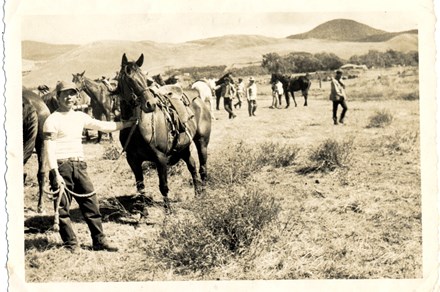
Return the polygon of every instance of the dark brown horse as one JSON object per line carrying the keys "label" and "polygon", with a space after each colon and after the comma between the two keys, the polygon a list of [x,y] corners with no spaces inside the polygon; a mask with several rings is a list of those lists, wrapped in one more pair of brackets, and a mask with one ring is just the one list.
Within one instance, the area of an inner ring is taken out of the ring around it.
{"label": "dark brown horse", "polygon": [[215,91],[216,101],[216,110],[219,110],[220,105],[221,93],[222,90],[221,85],[224,84],[224,83],[227,78],[230,80],[231,84],[235,84],[234,80],[233,79],[232,73],[226,73],[226,74],[216,81],[215,82],[216,87]]}
{"label": "dark brown horse", "polygon": [[[164,199],[165,211],[170,212],[170,206],[168,196],[168,165],[173,165],[183,158],[192,177],[196,196],[203,192],[207,176],[207,149],[210,138],[211,128],[211,117],[210,112],[203,101],[196,95],[188,97],[189,107],[194,115],[186,122],[186,131],[177,135],[173,135],[173,125],[168,122],[166,108],[164,101],[167,97],[160,94],[154,89],[147,87],[146,80],[140,69],[144,60],[143,53],[136,62],[129,61],[124,53],[122,58],[121,69],[119,76],[117,93],[120,97],[121,115],[122,119],[127,120],[135,117],[139,119],[139,123],[130,136],[131,129],[125,129],[120,132],[120,141],[123,146],[128,142],[126,150],[126,158],[135,176],[137,189],[143,195],[145,191],[142,163],[147,160],[155,163],[159,178],[159,187]],[[197,149],[200,167],[201,185],[197,174],[197,167],[192,155],[190,145],[193,140]],[[182,137],[187,139],[180,140]]]}
{"label": "dark brown horse", "polygon": [[[72,83],[73,81],[77,86],[80,91],[82,90],[90,97],[90,101],[93,113],[93,116],[97,119],[110,121],[114,119],[115,103],[115,98],[116,98],[106,85],[101,82],[97,82],[91,79],[84,76],[85,72],[74,74],[73,75]],[[98,131],[98,138],[96,142],[98,143],[101,141],[102,133]],[[109,133],[109,137],[111,141],[113,140],[111,132]]]}
{"label": "dark brown horse", "polygon": [[305,76],[301,76],[293,78],[286,76],[281,74],[273,73],[271,77],[271,84],[278,80],[282,83],[286,101],[286,108],[290,107],[289,94],[290,92],[296,108],[297,105],[294,94],[295,91],[301,91],[305,99],[304,106],[307,106],[308,91],[309,91],[311,85],[311,81]]}
{"label": "dark brown horse", "polygon": [[43,209],[43,188],[45,184],[45,177],[46,177],[43,166],[44,162],[43,126],[45,121],[50,114],[50,111],[43,101],[38,95],[27,89],[23,88],[22,93],[22,110],[23,126],[23,163],[25,164],[31,156],[35,148],[38,160],[38,173],[37,177],[39,186],[39,196],[37,210],[40,213]]}

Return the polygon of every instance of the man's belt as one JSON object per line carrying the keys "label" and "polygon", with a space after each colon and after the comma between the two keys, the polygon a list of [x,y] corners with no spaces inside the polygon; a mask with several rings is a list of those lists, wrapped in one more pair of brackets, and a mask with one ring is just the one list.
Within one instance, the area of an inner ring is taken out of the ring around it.
{"label": "man's belt", "polygon": [[57,161],[58,163],[73,162],[79,162],[84,161],[84,158],[80,157],[69,157],[71,158],[59,159]]}

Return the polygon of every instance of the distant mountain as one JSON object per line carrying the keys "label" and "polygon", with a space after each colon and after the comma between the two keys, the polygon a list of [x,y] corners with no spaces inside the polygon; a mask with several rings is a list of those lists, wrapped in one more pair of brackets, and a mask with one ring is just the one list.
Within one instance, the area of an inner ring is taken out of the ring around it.
{"label": "distant mountain", "polygon": [[22,41],[22,58],[35,61],[48,60],[58,56],[79,47],[79,45],[71,45],[69,44],[65,45],[61,45],[51,44],[33,41]]}
{"label": "distant mountain", "polygon": [[249,47],[262,46],[280,42],[280,39],[278,38],[269,37],[257,35],[224,35],[226,36],[215,37],[198,40],[187,42],[187,43],[203,45],[204,46],[211,46],[233,48],[237,49]]}
{"label": "distant mountain", "polygon": [[409,33],[413,33],[417,34],[417,30],[393,33],[388,32],[370,27],[370,26],[348,19],[336,19],[324,23],[305,33],[287,36],[288,39],[312,39],[310,38],[340,41],[361,42],[381,42],[386,41],[400,34]]}

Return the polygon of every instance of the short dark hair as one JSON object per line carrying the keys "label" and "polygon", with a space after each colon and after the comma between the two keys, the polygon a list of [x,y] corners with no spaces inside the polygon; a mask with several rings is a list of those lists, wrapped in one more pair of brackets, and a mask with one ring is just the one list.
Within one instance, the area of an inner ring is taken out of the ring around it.
{"label": "short dark hair", "polygon": [[341,70],[337,70],[336,73],[336,74],[341,75],[342,75],[343,72]]}

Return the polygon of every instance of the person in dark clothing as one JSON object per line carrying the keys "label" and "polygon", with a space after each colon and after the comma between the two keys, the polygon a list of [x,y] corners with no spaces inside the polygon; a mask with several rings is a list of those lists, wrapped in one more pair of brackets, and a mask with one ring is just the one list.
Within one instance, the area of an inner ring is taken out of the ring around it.
{"label": "person in dark clothing", "polygon": [[331,91],[329,99],[332,101],[333,105],[333,117],[334,125],[338,125],[337,112],[338,106],[341,105],[342,109],[341,115],[339,121],[339,123],[343,124],[344,122],[345,115],[348,109],[346,102],[345,84],[343,83],[341,79],[342,75],[342,71],[338,70],[337,70],[334,78],[332,78],[331,83]]}
{"label": "person in dark clothing", "polygon": [[229,78],[226,78],[224,84],[222,85],[221,96],[224,100],[224,107],[226,111],[227,111],[229,115],[229,119],[232,119],[236,117],[236,116],[233,111],[232,106],[232,100],[236,94],[235,89]]}

